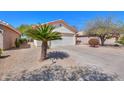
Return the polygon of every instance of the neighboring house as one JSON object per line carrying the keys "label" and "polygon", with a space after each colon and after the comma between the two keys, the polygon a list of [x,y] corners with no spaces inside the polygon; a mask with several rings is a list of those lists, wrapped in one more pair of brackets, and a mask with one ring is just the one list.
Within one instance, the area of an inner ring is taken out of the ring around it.
{"label": "neighboring house", "polygon": [[[47,24],[55,26],[55,27],[54,31],[59,32],[62,34],[62,40],[57,40],[49,41],[49,43],[48,43],[50,47],[63,46],[71,45],[75,45],[76,44],[75,40],[76,42],[76,37],[75,36],[77,32],[77,31],[74,27],[70,26],[66,23],[65,22],[64,20],[57,20],[55,21],[54,21],[46,23],[44,24]],[[37,46],[41,46],[41,41],[34,40],[34,45]]]}
{"label": "neighboring house", "polygon": [[16,38],[17,38],[22,34],[13,27],[7,23],[3,21],[0,20],[0,48],[5,49],[9,49],[15,47],[15,42]]}

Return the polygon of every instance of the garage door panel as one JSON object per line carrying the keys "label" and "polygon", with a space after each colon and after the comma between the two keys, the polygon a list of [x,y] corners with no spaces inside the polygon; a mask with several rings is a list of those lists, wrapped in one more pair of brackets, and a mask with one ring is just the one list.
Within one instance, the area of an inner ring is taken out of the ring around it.
{"label": "garage door panel", "polygon": [[51,41],[51,47],[64,46],[70,45],[74,45],[75,43],[75,38],[73,37],[68,37],[70,36],[66,37],[62,37],[62,40],[57,40]]}

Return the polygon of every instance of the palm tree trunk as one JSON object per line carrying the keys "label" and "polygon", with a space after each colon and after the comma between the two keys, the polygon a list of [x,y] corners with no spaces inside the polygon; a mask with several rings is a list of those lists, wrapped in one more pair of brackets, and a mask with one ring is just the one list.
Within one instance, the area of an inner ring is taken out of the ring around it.
{"label": "palm tree trunk", "polygon": [[47,41],[42,41],[41,52],[41,61],[45,60],[47,55]]}

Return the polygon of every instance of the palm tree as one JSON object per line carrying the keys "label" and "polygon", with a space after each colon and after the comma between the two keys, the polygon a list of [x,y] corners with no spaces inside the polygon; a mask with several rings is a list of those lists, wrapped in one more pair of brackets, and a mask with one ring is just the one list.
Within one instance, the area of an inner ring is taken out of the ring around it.
{"label": "palm tree", "polygon": [[26,31],[25,30],[25,34],[29,37],[30,37],[35,40],[42,41],[41,50],[41,61],[45,60],[47,56],[48,41],[54,40],[58,40],[61,39],[61,34],[58,32],[52,31],[56,28],[51,25],[40,25],[42,24],[39,25],[34,28],[30,29]]}

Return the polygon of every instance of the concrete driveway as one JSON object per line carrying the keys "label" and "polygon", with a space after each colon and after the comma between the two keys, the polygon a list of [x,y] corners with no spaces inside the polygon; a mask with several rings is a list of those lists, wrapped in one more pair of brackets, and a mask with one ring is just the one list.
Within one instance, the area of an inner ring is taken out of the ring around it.
{"label": "concrete driveway", "polygon": [[[67,46],[55,48],[53,48],[48,51],[51,58],[54,57],[57,59],[56,64],[58,64],[64,66],[76,66],[74,65],[87,66],[85,65],[95,66],[99,69],[102,70],[107,73],[115,73],[119,75],[120,80],[124,80],[124,48],[112,47],[105,47],[93,48],[85,45],[82,45],[78,46]],[[5,52],[4,55],[11,55],[6,58],[0,59],[0,78],[1,80],[6,77],[6,75],[14,73],[20,73],[25,71],[37,69],[45,65],[51,65],[52,63],[51,59],[49,59],[43,62],[39,62],[40,54],[40,48],[29,48],[29,49],[11,50]]]}
{"label": "concrete driveway", "polygon": [[83,46],[75,46],[61,47],[61,49],[65,50],[72,56],[74,56],[71,58],[74,58],[76,63],[79,65],[83,65],[83,66],[85,65],[96,66],[97,68],[102,70],[108,73],[115,73],[119,75],[120,80],[124,80],[124,47],[118,48],[120,47],[105,47],[93,48],[86,45],[81,45]]}

